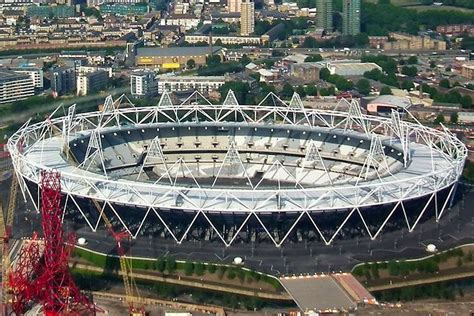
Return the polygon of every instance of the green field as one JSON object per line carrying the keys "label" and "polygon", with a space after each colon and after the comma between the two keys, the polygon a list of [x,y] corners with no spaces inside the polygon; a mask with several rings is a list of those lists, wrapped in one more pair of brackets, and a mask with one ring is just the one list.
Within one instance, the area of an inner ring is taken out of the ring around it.
{"label": "green field", "polygon": [[410,6],[409,9],[413,9],[421,12],[422,11],[457,11],[467,13],[474,13],[474,9],[470,9],[466,8],[451,6],[432,6],[420,5],[416,5],[414,6]]}

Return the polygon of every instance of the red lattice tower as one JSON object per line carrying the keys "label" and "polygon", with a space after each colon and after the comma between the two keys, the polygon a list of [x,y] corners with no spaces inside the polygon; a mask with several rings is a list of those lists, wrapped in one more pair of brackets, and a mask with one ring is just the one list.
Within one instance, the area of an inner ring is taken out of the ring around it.
{"label": "red lattice tower", "polygon": [[61,197],[60,174],[56,171],[49,171],[43,170],[41,173],[41,201],[42,223],[44,238],[44,263],[43,270],[36,280],[36,286],[38,298],[43,305],[45,315],[89,315],[94,314],[94,309],[92,304],[87,297],[82,294],[72,278],[68,265],[68,261],[75,242],[75,235],[71,233],[65,238],[62,226],[63,209],[61,206]]}
{"label": "red lattice tower", "polygon": [[27,309],[35,303],[42,303],[45,316],[60,315],[95,315],[95,307],[86,296],[82,294],[72,278],[68,265],[68,261],[75,242],[75,235],[71,233],[65,237],[62,225],[63,209],[61,205],[61,197],[60,176],[59,172],[42,170],[41,175],[41,211],[44,240],[42,244],[36,240],[36,233],[33,234],[32,242],[24,243],[12,273],[9,274],[8,279],[12,294],[12,309],[16,315],[22,315]]}
{"label": "red lattice tower", "polygon": [[33,284],[33,279],[39,269],[40,261],[40,244],[37,239],[37,234],[35,233],[30,241],[25,241],[20,251],[18,258],[16,262],[14,271],[10,272],[7,277],[8,286],[11,290],[11,310],[17,315],[21,315],[25,313],[28,308],[29,303],[36,301],[36,288]]}

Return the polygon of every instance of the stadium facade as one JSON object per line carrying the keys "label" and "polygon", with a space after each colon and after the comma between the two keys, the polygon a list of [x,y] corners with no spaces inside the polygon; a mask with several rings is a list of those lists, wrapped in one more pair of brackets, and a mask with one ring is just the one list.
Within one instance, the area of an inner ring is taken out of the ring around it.
{"label": "stadium facade", "polygon": [[[180,104],[173,104],[171,97],[165,92],[157,105],[136,108],[124,95],[116,100],[107,97],[101,112],[77,113],[73,104],[65,116],[58,116],[56,111],[45,121],[34,124],[26,123],[7,141],[23,195],[38,207],[37,183],[42,169],[55,169],[61,172],[65,206],[68,218],[84,223],[96,232],[101,225],[101,212],[105,212],[115,226],[120,227],[135,238],[145,235],[173,239],[179,244],[191,240],[219,242],[229,246],[236,242],[268,242],[278,247],[287,242],[320,242],[329,245],[339,238],[367,236],[375,240],[383,231],[396,230],[406,226],[411,233],[421,221],[429,220],[439,221],[452,201],[467,153],[466,146],[444,127],[440,130],[425,127],[410,116],[410,121],[401,120],[398,112],[392,111],[390,118],[363,115],[357,102],[342,100],[335,111],[305,108],[296,93],[288,103],[269,93],[258,105],[240,105],[231,90],[222,104],[214,105],[197,92]],[[99,203],[100,211],[94,207],[93,199]]]}

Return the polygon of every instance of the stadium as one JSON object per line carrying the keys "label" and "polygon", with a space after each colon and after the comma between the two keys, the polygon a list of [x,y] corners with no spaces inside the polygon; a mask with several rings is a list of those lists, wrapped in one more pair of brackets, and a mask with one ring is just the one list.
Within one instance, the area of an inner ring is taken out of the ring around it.
{"label": "stadium", "polygon": [[329,245],[340,239],[349,239],[358,236],[376,239],[385,232],[404,228],[411,232],[422,222],[428,220],[440,221],[452,201],[467,153],[465,145],[444,127],[440,130],[425,127],[408,114],[408,120],[402,120],[398,112],[393,110],[389,118],[363,115],[357,101],[341,100],[336,110],[306,109],[296,93],[288,103],[271,93],[256,105],[240,105],[231,90],[221,104],[214,105],[197,92],[178,104],[165,92],[157,105],[136,107],[124,96],[114,100],[108,96],[100,112],[77,113],[74,105],[62,116],[58,110],[45,121],[25,124],[9,139],[8,146],[23,195],[38,209],[38,186],[41,169],[57,169],[61,174],[61,183],[67,219],[79,227],[85,226],[98,233],[101,226],[101,212],[106,213],[114,226],[127,232],[135,239],[147,237],[173,241],[178,244],[199,240],[227,246],[250,243],[271,244],[279,247],[287,243],[308,242]]}

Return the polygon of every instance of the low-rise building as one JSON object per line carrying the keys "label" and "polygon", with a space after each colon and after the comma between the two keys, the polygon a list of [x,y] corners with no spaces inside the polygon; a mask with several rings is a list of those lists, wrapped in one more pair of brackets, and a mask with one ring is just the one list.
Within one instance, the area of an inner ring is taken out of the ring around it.
{"label": "low-rise building", "polygon": [[[192,59],[197,66],[206,64],[206,59],[211,53],[211,47],[170,47],[166,48],[158,47],[142,47],[137,49],[135,60],[136,66],[148,68],[175,69],[184,68],[188,60]],[[222,56],[222,51],[221,47],[212,47],[212,54]]]}
{"label": "low-rise building", "polygon": [[259,45],[263,43],[261,36],[242,36],[220,35],[212,35],[212,36],[197,34],[192,34],[190,35],[185,35],[185,41],[189,43],[193,43],[204,42],[209,44],[212,38],[212,44],[216,44],[218,40],[222,44],[226,45],[230,44],[230,45],[234,44],[243,45]]}
{"label": "low-rise building", "polygon": [[152,97],[158,95],[158,82],[155,77],[155,73],[152,71],[134,71],[131,75],[130,81],[131,95],[134,97]]}
{"label": "low-rise building", "polygon": [[294,77],[304,80],[307,82],[311,82],[318,81],[320,78],[320,71],[321,67],[318,63],[304,62],[302,63],[292,63],[290,66],[290,74]]}
{"label": "low-rise building", "polygon": [[162,75],[157,77],[158,85],[158,93],[162,93],[165,91],[171,92],[182,91],[196,90],[204,94],[209,94],[209,92],[216,90],[220,87],[226,83],[226,77],[222,76],[174,76]]}
{"label": "low-rise building", "polygon": [[367,105],[367,112],[369,113],[383,115],[390,115],[392,110],[396,110],[403,113],[412,105],[410,98],[406,97],[401,97],[390,95],[382,95],[371,101]]}
{"label": "low-rise building", "polygon": [[4,69],[0,69],[0,103],[7,103],[25,99],[29,97],[34,95],[34,89],[33,82],[32,78],[28,74],[16,73],[10,70]]}
{"label": "low-rise building", "polygon": [[362,76],[365,72],[370,71],[376,69],[382,71],[382,68],[375,63],[367,63],[346,61],[336,62],[331,62],[327,63],[327,67],[330,73],[330,74],[334,74],[342,76]]}
{"label": "low-rise building", "polygon": [[474,62],[470,63],[467,63],[462,65],[461,74],[462,76],[472,80],[473,78],[474,80]]}
{"label": "low-rise building", "polygon": [[434,39],[428,36],[415,36],[406,34],[396,33],[390,33],[389,37],[395,41],[385,42],[383,48],[386,50],[446,50],[446,42],[442,40]]}
{"label": "low-rise building", "polygon": [[462,34],[467,33],[471,36],[474,36],[474,24],[454,24],[452,25],[441,25],[437,26],[436,30],[438,33],[457,36]]}

